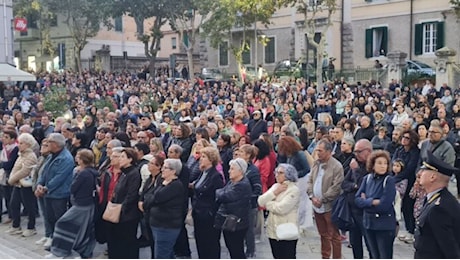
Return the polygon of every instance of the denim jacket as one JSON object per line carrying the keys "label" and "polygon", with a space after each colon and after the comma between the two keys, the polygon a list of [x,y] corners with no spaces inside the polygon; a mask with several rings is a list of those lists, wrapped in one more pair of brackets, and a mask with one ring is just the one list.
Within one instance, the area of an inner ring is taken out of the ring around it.
{"label": "denim jacket", "polygon": [[43,167],[43,174],[39,177],[38,184],[44,186],[48,189],[46,195],[45,193],[45,198],[62,199],[70,197],[70,188],[73,178],[74,160],[72,156],[68,150],[65,148],[56,155],[51,155],[47,158]]}

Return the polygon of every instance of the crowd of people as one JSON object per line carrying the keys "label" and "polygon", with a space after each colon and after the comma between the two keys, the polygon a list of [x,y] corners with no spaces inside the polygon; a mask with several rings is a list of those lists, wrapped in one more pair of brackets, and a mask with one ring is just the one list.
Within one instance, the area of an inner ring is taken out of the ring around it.
{"label": "crowd of people", "polygon": [[[232,258],[255,258],[257,244],[266,232],[274,258],[296,258],[298,240],[308,228],[316,225],[321,241],[321,257],[326,258],[342,258],[342,239],[347,231],[354,258],[363,258],[366,247],[370,258],[392,258],[394,239],[415,244],[417,258],[460,258],[460,225],[455,220],[460,214],[460,208],[446,188],[450,181],[457,181],[457,198],[460,198],[460,179],[456,169],[460,166],[460,91],[445,85],[437,86],[427,80],[425,85],[402,86],[395,81],[384,87],[373,81],[349,86],[342,77],[319,87],[300,79],[283,82],[276,79],[238,84],[234,81],[170,80],[160,75],[147,81],[136,74],[86,71],[80,74],[67,71],[62,73],[40,73],[35,86],[0,85],[1,142],[0,165],[0,208],[2,223],[10,225],[7,234],[29,237],[37,234],[35,220],[39,216],[44,218],[45,236],[36,242],[51,252],[47,258],[68,257],[75,251],[82,258],[92,258],[96,243],[106,244],[108,258],[139,258],[139,248],[150,247],[152,258],[191,258],[189,236],[194,236],[198,258],[221,258],[221,235]],[[46,98],[56,86],[65,88],[69,110],[58,117],[45,109]],[[342,195],[353,225],[340,230],[332,213]],[[21,226],[21,215],[28,216],[27,228]],[[193,235],[188,230],[185,225],[193,225]],[[107,106],[97,107],[101,98]],[[404,228],[398,225],[404,219]]]}

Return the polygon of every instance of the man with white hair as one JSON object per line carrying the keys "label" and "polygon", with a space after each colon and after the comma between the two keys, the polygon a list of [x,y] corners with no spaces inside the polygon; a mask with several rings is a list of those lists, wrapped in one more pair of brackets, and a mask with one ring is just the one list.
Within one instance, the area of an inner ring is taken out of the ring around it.
{"label": "man with white hair", "polygon": [[[48,137],[48,144],[51,154],[51,158],[43,165],[43,173],[39,178],[37,183],[38,183],[35,193],[36,197],[44,197],[45,211],[45,219],[50,225],[53,234],[56,221],[67,211],[67,204],[70,197],[70,187],[73,177],[74,159],[70,153],[65,147],[66,141],[63,135],[58,133],[51,133]],[[44,245],[45,248],[51,247],[52,238],[48,238]]]}

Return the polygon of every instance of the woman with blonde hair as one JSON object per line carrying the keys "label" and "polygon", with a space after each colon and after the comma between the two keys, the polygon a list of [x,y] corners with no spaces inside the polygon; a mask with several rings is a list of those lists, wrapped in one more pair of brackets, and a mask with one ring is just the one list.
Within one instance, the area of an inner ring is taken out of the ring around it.
{"label": "woman with blonde hair", "polygon": [[190,156],[186,164],[186,165],[190,170],[190,178],[189,182],[191,183],[195,181],[199,176],[201,173],[199,165],[199,162],[201,154],[201,150],[204,148],[211,146],[211,144],[205,139],[199,139],[194,145],[194,151]]}
{"label": "woman with blonde hair", "polygon": [[156,137],[151,139],[150,140],[149,146],[150,150],[150,154],[154,156],[156,155],[160,155],[164,157],[166,157],[163,146],[161,138]]}
{"label": "woman with blonde hair", "polygon": [[192,205],[192,214],[194,225],[194,233],[198,255],[199,258],[209,258],[220,259],[220,231],[214,228],[214,220],[218,207],[216,200],[216,190],[222,188],[224,185],[223,176],[217,171],[216,167],[220,160],[219,151],[213,147],[206,147],[201,150],[199,162],[201,173],[197,180],[190,185],[194,191],[194,195]]}
{"label": "woman with blonde hair", "polygon": [[[8,179],[8,184],[13,187],[10,201],[9,210],[11,210],[12,224],[11,228],[6,232],[10,234],[22,234],[22,236],[27,237],[34,235],[37,233],[35,229],[35,221],[38,207],[36,198],[32,190],[32,177],[31,175],[32,171],[38,162],[36,154],[35,154],[32,149],[36,144],[35,138],[31,134],[25,133],[18,137],[18,151],[19,156],[15,163]],[[21,202],[28,214],[28,222],[27,229],[22,232],[20,224],[21,218],[20,214],[21,206]]]}

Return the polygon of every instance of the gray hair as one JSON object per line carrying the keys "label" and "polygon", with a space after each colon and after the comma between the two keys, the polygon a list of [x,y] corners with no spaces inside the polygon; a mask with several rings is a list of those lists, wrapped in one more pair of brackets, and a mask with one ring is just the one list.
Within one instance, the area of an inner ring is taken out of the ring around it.
{"label": "gray hair", "polygon": [[32,129],[33,130],[31,126],[26,124],[22,125],[19,129],[20,134],[21,132],[24,133],[32,133]]}
{"label": "gray hair", "polygon": [[51,133],[47,138],[49,142],[55,142],[60,148],[64,148],[66,143],[66,139],[65,138],[62,134],[58,133]]}
{"label": "gray hair", "polygon": [[326,151],[332,151],[333,148],[331,142],[329,142],[329,141],[325,139],[321,139],[317,144],[318,147],[319,145],[323,144]]}
{"label": "gray hair", "polygon": [[283,163],[279,164],[275,171],[275,172],[279,170],[281,168],[285,170],[285,176],[286,180],[293,182],[297,182],[298,178],[298,173],[294,166],[291,165],[286,163]]}
{"label": "gray hair", "polygon": [[244,159],[238,158],[231,160],[229,163],[230,166],[237,166],[241,171],[244,176],[247,170],[248,166],[247,162]]}
{"label": "gray hair", "polygon": [[168,149],[168,150],[171,149],[172,149],[178,153],[180,154],[178,155],[182,155],[183,151],[183,149],[180,145],[176,144],[172,144]]}
{"label": "gray hair", "polygon": [[355,144],[355,140],[351,138],[344,138],[341,140],[347,143],[353,147]]}
{"label": "gray hair", "polygon": [[180,159],[173,159],[169,158],[164,161],[164,165],[166,165],[167,164],[171,169],[175,171],[175,175],[178,176],[179,176],[182,168],[182,161],[181,163]]}
{"label": "gray hair", "polygon": [[19,142],[23,142],[27,144],[31,148],[35,148],[33,147],[37,146],[37,142],[36,140],[31,134],[27,133],[23,133],[19,135],[18,140]]}
{"label": "gray hair", "polygon": [[111,144],[113,148],[122,147],[121,141],[117,139],[114,139],[110,141],[106,144]]}

